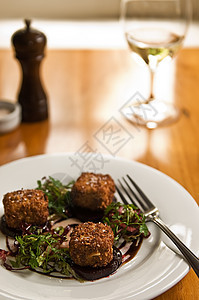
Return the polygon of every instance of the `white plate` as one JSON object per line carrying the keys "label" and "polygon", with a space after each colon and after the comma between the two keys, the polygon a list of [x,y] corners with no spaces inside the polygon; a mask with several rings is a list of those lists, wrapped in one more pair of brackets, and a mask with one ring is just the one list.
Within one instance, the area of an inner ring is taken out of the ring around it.
{"label": "white plate", "polygon": [[[93,282],[80,283],[74,280],[62,280],[40,275],[29,271],[24,272],[10,272],[0,266],[0,299],[30,300],[59,300],[63,299],[74,300],[111,300],[150,299],[162,293],[170,288],[178,282],[186,275],[189,270],[187,263],[183,259],[168,248],[162,241],[164,235],[156,228],[154,224],[149,224],[151,235],[149,239],[145,239],[138,253],[134,259],[119,269],[117,273],[109,277]],[[55,176],[61,179],[69,180],[71,177],[76,178],[85,165],[90,172],[94,167],[98,173],[109,173],[115,180],[128,173],[132,176],[145,191],[155,204],[159,207],[162,219],[172,228],[195,254],[199,256],[199,248],[198,244],[199,238],[199,218],[198,207],[195,201],[185,189],[172,179],[160,172],[154,169],[139,163],[118,158],[106,156],[102,158],[93,153],[93,156],[84,156],[77,153],[73,154],[44,155],[22,159],[0,167],[0,195],[1,199],[6,192],[16,190],[22,188],[32,188],[36,187],[36,182],[44,176]],[[0,235],[0,247],[4,247],[5,236]],[[1,216],[3,213],[3,207],[1,201],[0,206]]]}

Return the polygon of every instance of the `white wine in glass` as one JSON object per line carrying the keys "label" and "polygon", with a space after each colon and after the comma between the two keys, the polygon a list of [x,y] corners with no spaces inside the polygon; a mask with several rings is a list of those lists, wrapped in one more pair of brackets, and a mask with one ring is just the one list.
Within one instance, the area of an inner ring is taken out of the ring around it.
{"label": "white wine in glass", "polygon": [[[155,128],[160,125],[166,125],[176,120],[179,114],[179,111],[173,104],[165,103],[154,97],[153,90],[154,74],[160,62],[169,57],[171,58],[175,56],[182,46],[191,18],[191,11],[190,0],[121,0],[121,18],[126,39],[131,51],[141,57],[149,67],[151,78],[151,89],[149,98],[143,101],[127,107],[122,110],[122,112],[128,120],[137,124],[143,125],[149,128]],[[143,114],[144,109],[147,113]]]}

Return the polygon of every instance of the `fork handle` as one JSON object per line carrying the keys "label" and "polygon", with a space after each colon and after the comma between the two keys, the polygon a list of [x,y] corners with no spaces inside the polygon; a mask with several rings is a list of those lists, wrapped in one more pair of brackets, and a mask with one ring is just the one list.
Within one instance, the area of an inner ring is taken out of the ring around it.
{"label": "fork handle", "polygon": [[199,259],[195,256],[193,252],[191,252],[181,240],[175,235],[161,219],[157,216],[149,216],[149,221],[151,221],[155,223],[173,242],[181,252],[184,256],[199,278]]}

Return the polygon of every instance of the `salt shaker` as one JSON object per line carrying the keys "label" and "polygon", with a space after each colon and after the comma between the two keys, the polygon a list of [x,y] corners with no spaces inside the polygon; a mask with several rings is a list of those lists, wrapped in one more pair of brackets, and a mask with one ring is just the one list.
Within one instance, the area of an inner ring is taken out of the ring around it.
{"label": "salt shaker", "polygon": [[46,44],[46,36],[41,32],[31,28],[31,20],[25,20],[26,27],[15,32],[12,37],[12,42],[15,49],[16,57],[19,61],[21,65],[22,71],[22,78],[21,85],[18,96],[18,101],[21,105],[22,111],[22,122],[35,122],[44,120],[48,118],[48,112],[47,97],[41,82],[40,75],[40,65],[42,60],[44,56],[44,51]]}

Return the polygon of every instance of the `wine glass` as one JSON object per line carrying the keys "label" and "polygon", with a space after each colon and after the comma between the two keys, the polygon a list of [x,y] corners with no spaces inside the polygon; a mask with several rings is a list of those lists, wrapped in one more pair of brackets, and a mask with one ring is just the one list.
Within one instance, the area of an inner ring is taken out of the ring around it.
{"label": "wine glass", "polygon": [[169,58],[173,58],[181,48],[191,19],[191,9],[190,0],[121,0],[121,20],[126,40],[132,52],[142,58],[149,68],[151,79],[151,89],[149,99],[140,100],[135,103],[129,104],[122,108],[122,112],[127,119],[134,123],[146,126],[148,128],[155,128],[160,125],[166,125],[178,119],[179,113],[179,109],[172,104],[164,102],[154,97],[153,89],[154,77],[156,69],[161,62]]}

